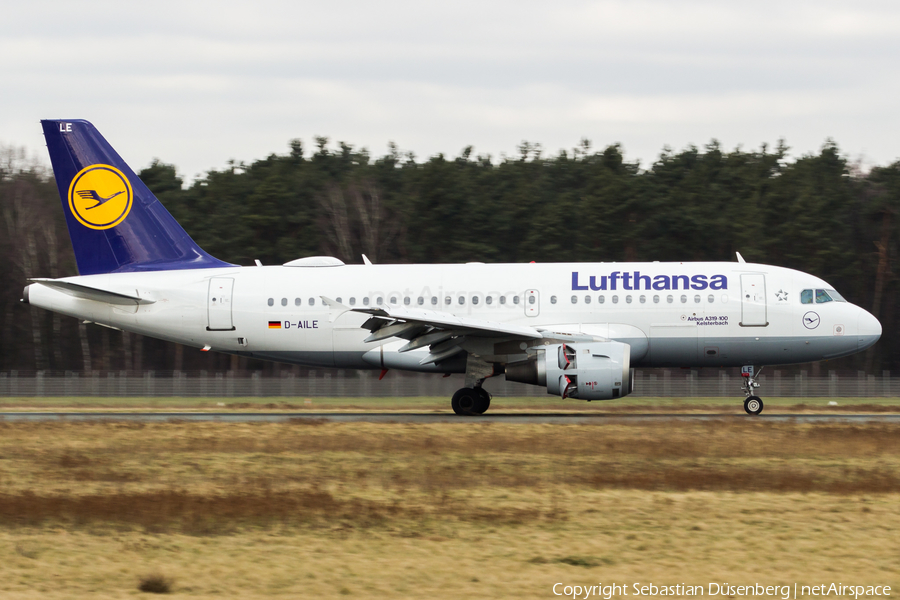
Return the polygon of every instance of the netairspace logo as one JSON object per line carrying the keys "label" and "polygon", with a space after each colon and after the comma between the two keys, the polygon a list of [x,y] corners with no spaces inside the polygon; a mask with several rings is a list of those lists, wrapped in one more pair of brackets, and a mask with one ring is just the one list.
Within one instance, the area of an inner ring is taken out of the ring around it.
{"label": "netairspace logo", "polygon": [[626,584],[604,584],[571,585],[557,582],[553,587],[553,595],[586,600],[593,598],[601,598],[605,600],[620,596],[720,596],[735,597],[752,596],[775,597],[784,600],[796,600],[802,597],[831,596],[851,597],[855,600],[867,596],[891,596],[891,587],[882,585],[845,585],[841,583],[835,583],[815,585],[763,585],[759,584],[747,585],[734,585],[727,583],[710,583],[706,586],[681,584],[671,585],[662,585],[634,583],[630,586]]}

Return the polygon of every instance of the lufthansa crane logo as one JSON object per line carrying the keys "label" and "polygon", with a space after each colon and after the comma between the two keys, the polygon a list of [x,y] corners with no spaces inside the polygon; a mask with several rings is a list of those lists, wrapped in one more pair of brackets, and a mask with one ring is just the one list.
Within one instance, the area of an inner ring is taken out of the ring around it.
{"label": "lufthansa crane logo", "polygon": [[810,311],[803,315],[802,319],[804,327],[808,329],[814,329],[818,327],[820,323],[820,317],[816,312]]}
{"label": "lufthansa crane logo", "polygon": [[130,183],[121,171],[110,165],[96,164],[84,168],[74,177],[69,188],[68,201],[71,212],[80,223],[89,228],[97,230],[104,230],[114,227],[122,222],[130,212],[133,202],[133,193]]}

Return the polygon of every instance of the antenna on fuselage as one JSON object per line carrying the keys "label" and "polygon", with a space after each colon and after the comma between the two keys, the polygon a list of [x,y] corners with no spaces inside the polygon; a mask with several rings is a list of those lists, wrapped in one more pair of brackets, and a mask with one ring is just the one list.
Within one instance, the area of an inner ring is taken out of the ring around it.
{"label": "antenna on fuselage", "polygon": [[373,264],[368,258],[365,254],[362,254],[362,258],[364,262],[365,265],[371,265]]}
{"label": "antenna on fuselage", "polygon": [[740,263],[746,263],[746,262],[740,253],[741,252],[736,252],[737,261]]}

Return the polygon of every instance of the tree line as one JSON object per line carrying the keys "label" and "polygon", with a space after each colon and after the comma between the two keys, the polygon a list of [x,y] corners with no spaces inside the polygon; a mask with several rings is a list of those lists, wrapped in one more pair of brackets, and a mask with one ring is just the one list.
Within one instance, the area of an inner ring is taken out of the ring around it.
{"label": "tree line", "polygon": [[[522,143],[517,154],[496,160],[467,148],[454,158],[437,155],[422,161],[390,144],[387,154],[374,159],[367,150],[317,137],[313,149],[291,140],[289,151],[247,164],[234,162],[185,186],[174,165],[155,160],[138,174],[197,242],[216,258],[239,264],[280,264],[302,256],[324,254],[359,263],[363,254],[380,263],[620,261],[732,261],[738,250],[747,260],[795,268],[824,278],[849,300],[871,311],[881,320],[886,334],[868,354],[829,362],[822,369],[900,370],[900,349],[891,333],[897,330],[896,297],[899,289],[891,266],[898,249],[896,212],[900,206],[900,162],[863,172],[828,141],[818,153],[790,159],[784,143],[754,151],[724,151],[715,140],[704,147],[664,152],[648,167],[626,161],[618,144],[595,151],[587,141],[550,157],[537,145]],[[230,357],[210,356],[174,345],[90,325],[18,303],[27,277],[59,277],[77,274],[53,175],[18,149],[0,148],[0,278],[0,370],[183,370],[280,367]]]}

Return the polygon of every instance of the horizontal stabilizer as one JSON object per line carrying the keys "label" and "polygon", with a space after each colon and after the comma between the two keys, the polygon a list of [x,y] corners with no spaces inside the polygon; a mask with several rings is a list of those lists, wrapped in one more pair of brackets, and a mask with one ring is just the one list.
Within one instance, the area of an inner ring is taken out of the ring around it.
{"label": "horizontal stabilizer", "polygon": [[148,299],[139,297],[87,286],[67,281],[53,279],[33,278],[28,281],[46,286],[75,297],[117,305],[132,305],[153,304],[155,300]]}

